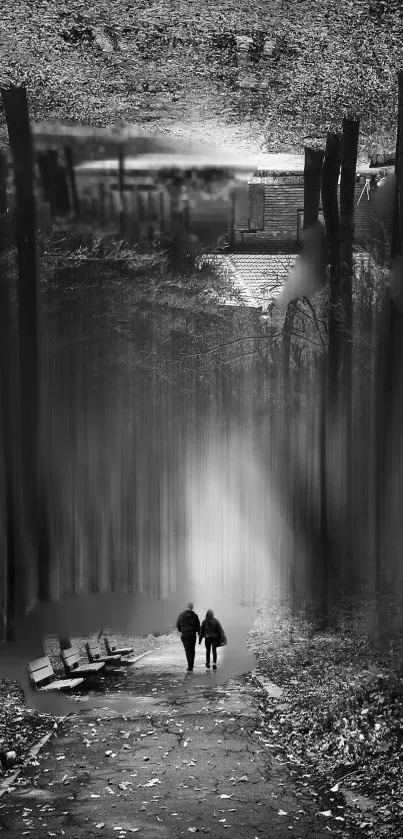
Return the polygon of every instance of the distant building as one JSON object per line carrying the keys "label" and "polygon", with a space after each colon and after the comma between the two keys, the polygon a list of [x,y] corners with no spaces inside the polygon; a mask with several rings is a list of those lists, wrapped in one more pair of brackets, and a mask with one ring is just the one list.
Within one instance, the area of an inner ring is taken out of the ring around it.
{"label": "distant building", "polygon": [[[88,162],[75,167],[78,200],[81,210],[108,226],[123,216],[127,219],[126,232],[135,239],[151,236],[158,232],[166,232],[174,225],[195,234],[198,238],[212,246],[224,237],[231,251],[252,250],[276,253],[296,253],[299,249],[304,213],[304,157],[296,155],[269,154],[261,156],[262,163],[248,182],[233,191],[229,206],[224,184],[230,172],[225,173],[225,164],[221,161],[213,178],[219,189],[212,195],[209,188],[205,189],[202,173],[207,161],[192,170],[193,161],[186,163],[184,156],[180,158],[179,170],[187,176],[153,171],[154,162],[148,157],[126,158],[124,179],[120,180],[118,160]],[[372,212],[372,197],[380,171],[362,165],[357,172],[355,220],[355,242],[363,246],[376,235],[377,225]],[[161,158],[159,163],[167,165],[169,159]],[[323,220],[323,213],[320,207],[319,218]]]}
{"label": "distant building", "polygon": [[[304,217],[304,157],[293,155],[267,155],[266,168],[261,167],[250,181],[247,193],[240,191],[234,193],[230,210],[230,220],[226,248],[217,249],[215,257],[216,262],[236,287],[244,305],[265,311],[278,294],[287,278],[300,248]],[[373,197],[381,172],[361,164],[357,169],[357,179],[355,191],[355,245],[365,250],[370,242],[382,237],[379,224],[373,213]],[[357,271],[369,254],[356,253],[354,258]],[[319,219],[324,222],[321,204],[319,210]]]}
{"label": "distant building", "polygon": [[[247,200],[235,193],[232,200],[230,226],[228,240],[231,251],[248,250],[264,250],[270,252],[296,253],[299,249],[301,232],[303,228],[304,204],[304,182],[303,167],[287,171],[262,169],[255,173],[249,184],[249,195]],[[364,245],[375,237],[378,226],[372,211],[372,195],[376,185],[377,174],[372,168],[358,170],[355,194],[355,244]],[[319,217],[323,222],[323,212],[320,206]]]}
{"label": "distant building", "polygon": [[[232,191],[229,208],[225,191],[214,196],[206,194],[197,172],[189,173],[186,184],[164,174],[149,170],[147,158],[125,159],[125,183],[119,183],[118,161],[93,161],[76,167],[77,189],[81,209],[108,225],[117,221],[122,212],[126,219],[125,231],[135,239],[149,237],[158,232],[168,231],[174,222],[181,228],[193,233],[213,251],[206,259],[214,261],[235,286],[244,306],[261,309],[263,313],[278,294],[287,278],[300,248],[304,219],[304,157],[300,155],[267,154],[261,157],[261,164],[246,184]],[[373,197],[380,171],[361,164],[357,170],[355,194],[355,244],[364,248],[379,235],[379,226],[373,214]],[[239,305],[239,300],[224,299],[225,305]],[[323,221],[323,211],[320,205],[318,218]]]}

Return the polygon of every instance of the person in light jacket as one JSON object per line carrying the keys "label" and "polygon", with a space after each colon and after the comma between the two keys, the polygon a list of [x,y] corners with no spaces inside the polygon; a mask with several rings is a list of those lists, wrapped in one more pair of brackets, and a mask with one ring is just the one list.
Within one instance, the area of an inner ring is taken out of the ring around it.
{"label": "person in light jacket", "polygon": [[214,616],[214,611],[210,609],[206,612],[206,616],[201,625],[199,636],[199,645],[203,639],[205,639],[206,655],[206,667],[210,670],[210,655],[212,650],[213,658],[213,670],[217,670],[217,648],[222,642],[225,636],[224,631],[219,621]]}

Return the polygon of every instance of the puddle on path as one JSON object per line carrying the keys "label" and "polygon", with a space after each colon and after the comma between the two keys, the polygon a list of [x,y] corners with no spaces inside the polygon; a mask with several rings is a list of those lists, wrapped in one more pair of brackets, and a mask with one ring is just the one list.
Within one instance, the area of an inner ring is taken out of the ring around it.
{"label": "puddle on path", "polygon": [[111,695],[107,697],[103,697],[98,700],[91,703],[90,708],[87,703],[82,709],[82,714],[93,714],[95,711],[99,716],[108,715],[118,716],[123,714],[126,715],[141,715],[148,712],[151,708],[153,715],[160,714],[166,714],[170,707],[169,699],[165,702],[158,698],[147,695],[142,696],[118,695]]}

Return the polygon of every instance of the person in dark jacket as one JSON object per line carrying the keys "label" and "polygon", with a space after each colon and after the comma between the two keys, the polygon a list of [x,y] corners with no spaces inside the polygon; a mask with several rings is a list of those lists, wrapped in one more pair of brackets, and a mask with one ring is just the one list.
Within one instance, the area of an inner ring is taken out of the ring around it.
{"label": "person in dark jacket", "polygon": [[196,640],[196,636],[200,631],[200,622],[198,616],[193,610],[193,603],[189,602],[186,610],[183,611],[178,617],[176,626],[181,634],[181,639],[184,646],[188,665],[187,671],[192,673],[194,665]]}
{"label": "person in dark jacket", "polygon": [[206,656],[206,667],[210,670],[210,653],[213,652],[213,670],[217,670],[217,648],[222,642],[225,636],[224,631],[219,621],[214,616],[214,611],[210,609],[206,612],[206,616],[201,625],[201,628],[199,634],[199,644],[201,644],[202,639],[205,638]]}

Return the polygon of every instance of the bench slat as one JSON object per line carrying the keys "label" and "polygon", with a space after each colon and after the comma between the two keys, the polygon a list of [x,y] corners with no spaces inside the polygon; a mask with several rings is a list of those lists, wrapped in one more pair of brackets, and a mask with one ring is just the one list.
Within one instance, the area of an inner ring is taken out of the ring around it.
{"label": "bench slat", "polygon": [[117,654],[113,654],[107,655],[103,654],[100,645],[96,642],[90,641],[85,643],[85,647],[89,661],[94,662],[98,661],[103,662],[106,664],[109,662],[116,663],[120,663],[121,659],[121,655]]}
{"label": "bench slat", "polygon": [[119,647],[115,639],[107,636],[106,635],[104,639],[106,648],[108,653],[113,653],[123,655],[129,654],[133,652],[133,648],[125,647]]}
{"label": "bench slat", "polygon": [[68,652],[67,655],[65,650],[63,650],[63,658],[65,658],[69,661],[76,659],[76,658],[79,659],[80,657],[78,653],[72,653]]}
{"label": "bench slat", "polygon": [[46,656],[39,658],[29,662],[28,666],[31,672],[36,672],[34,671],[40,670],[46,667],[51,667],[50,659]]}
{"label": "bench slat", "polygon": [[54,672],[50,662],[49,658],[45,656],[29,662],[28,667],[29,675],[36,687],[42,682],[54,677]]}
{"label": "bench slat", "polygon": [[54,672],[51,666],[48,666],[38,671],[32,672],[30,670],[30,675],[32,680],[35,684],[39,684],[47,679],[51,679],[54,675]]}
{"label": "bench slat", "polygon": [[79,654],[78,650],[74,648],[70,648],[65,650],[61,651],[61,654],[64,660],[73,663],[76,661],[78,662],[80,657]]}
{"label": "bench slat", "polygon": [[102,654],[101,648],[98,643],[90,642],[86,642],[85,646],[88,652],[90,652],[93,657],[100,657]]}
{"label": "bench slat", "polygon": [[[42,657],[28,663],[28,673],[37,690],[42,691],[54,691],[73,688],[84,682],[82,678],[70,679],[54,679],[54,671],[48,657]],[[52,679],[48,684],[40,684]]]}
{"label": "bench slat", "polygon": [[72,647],[61,651],[61,656],[65,669],[68,674],[73,673],[83,673],[87,672],[80,663],[80,657],[79,652],[76,647]]}
{"label": "bench slat", "polygon": [[48,691],[57,690],[72,689],[84,682],[84,678],[76,678],[74,679],[66,679],[56,680],[47,685],[39,688],[40,691]]}
{"label": "bench slat", "polygon": [[62,650],[61,655],[65,669],[69,675],[78,674],[85,676],[91,673],[96,673],[106,665],[101,661],[96,662],[93,664],[84,664],[80,662],[80,656],[78,651],[75,647],[71,647],[66,650]]}

